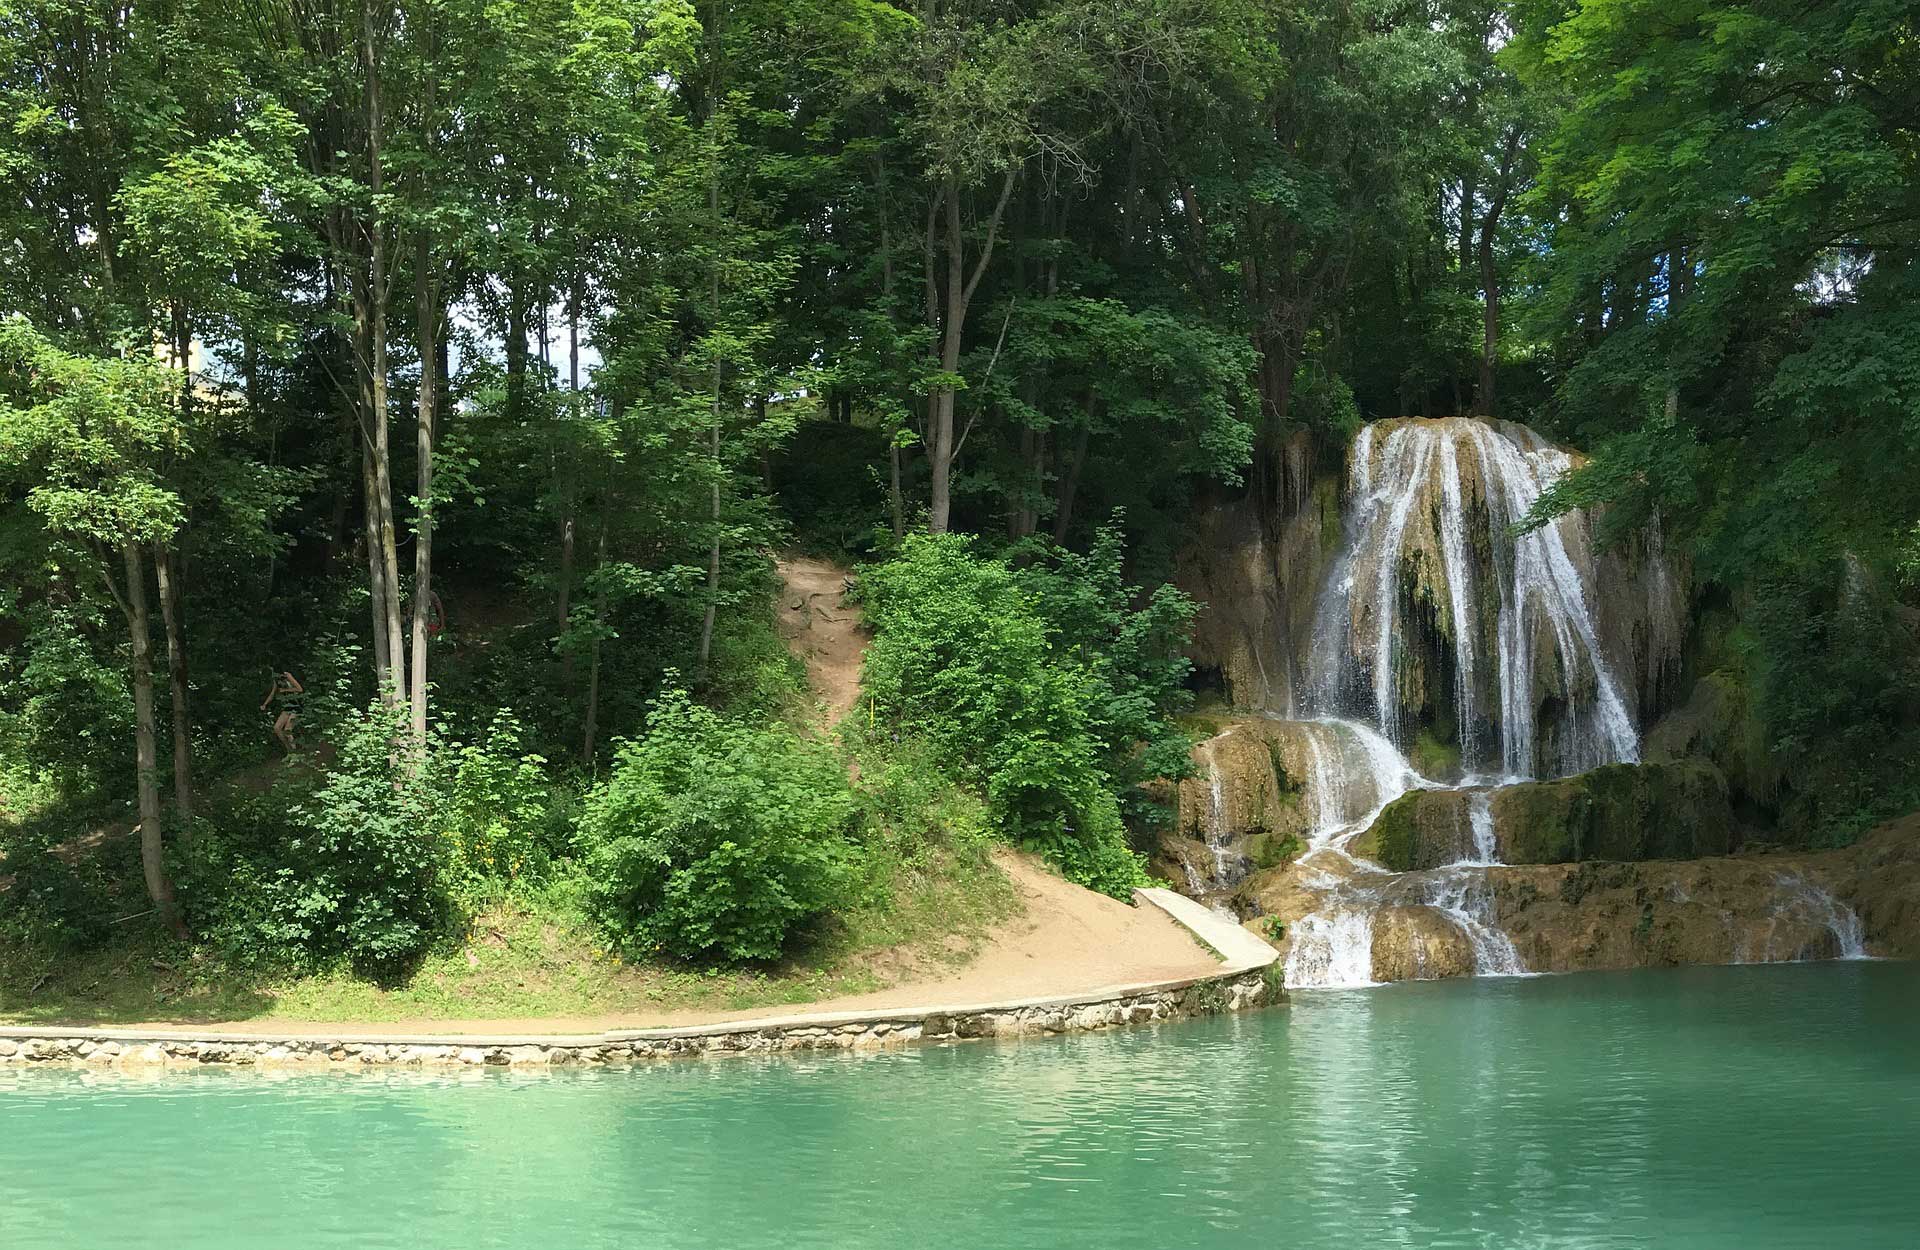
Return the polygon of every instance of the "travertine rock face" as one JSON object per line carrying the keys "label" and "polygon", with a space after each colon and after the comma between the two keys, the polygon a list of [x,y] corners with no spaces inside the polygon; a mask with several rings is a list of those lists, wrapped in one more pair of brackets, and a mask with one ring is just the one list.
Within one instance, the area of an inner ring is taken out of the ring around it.
{"label": "travertine rock face", "polygon": [[1663,764],[1607,765],[1570,778],[1478,789],[1416,789],[1387,804],[1369,829],[1349,843],[1348,851],[1395,871],[1411,871],[1480,858],[1473,826],[1473,803],[1484,803],[1496,860],[1509,864],[1544,864],[1604,860],[1678,859],[1727,854],[1732,849],[1733,818],[1724,781],[1710,763],[1693,760]]}
{"label": "travertine rock face", "polygon": [[1310,636],[1315,595],[1341,539],[1340,486],[1337,476],[1315,474],[1315,451],[1304,429],[1285,442],[1273,467],[1273,489],[1214,506],[1196,515],[1191,540],[1181,559],[1177,583],[1206,607],[1195,624],[1192,653],[1198,667],[1218,673],[1230,701],[1237,707],[1285,715],[1296,704],[1300,662]]}
{"label": "travertine rock face", "polygon": [[1433,907],[1416,905],[1384,907],[1373,916],[1372,979],[1383,982],[1436,979],[1474,975],[1475,963],[1472,945],[1466,933]]}
{"label": "travertine rock face", "polygon": [[[1821,853],[1737,855],[1696,859],[1491,866],[1469,870],[1485,884],[1485,920],[1506,935],[1527,971],[1561,972],[1699,963],[1782,962],[1866,954],[1920,959],[1920,814],[1880,827],[1852,848]],[[1373,964],[1376,981],[1442,975],[1470,945],[1463,930],[1457,940],[1437,933],[1448,918],[1416,903],[1435,876],[1460,869],[1407,872],[1383,879],[1383,905],[1374,913]],[[1302,864],[1254,874],[1236,899],[1255,932],[1270,932],[1275,921],[1286,929],[1283,955],[1299,921],[1321,906],[1324,884],[1311,880],[1322,869]]]}
{"label": "travertine rock face", "polygon": [[1724,855],[1733,847],[1733,820],[1725,781],[1712,765],[1701,760],[1658,764],[1608,765],[1568,779],[1506,786],[1492,792],[1490,803],[1500,860],[1516,864],[1558,863],[1591,860],[1633,860]]}

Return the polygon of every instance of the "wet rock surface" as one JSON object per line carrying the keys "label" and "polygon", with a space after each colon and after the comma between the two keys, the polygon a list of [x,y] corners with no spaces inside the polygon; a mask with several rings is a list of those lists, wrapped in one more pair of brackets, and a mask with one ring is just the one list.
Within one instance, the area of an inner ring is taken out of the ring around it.
{"label": "wet rock surface", "polygon": [[1441,913],[1429,906],[1396,906],[1383,908],[1373,916],[1372,951],[1372,979],[1383,982],[1435,979],[1473,975],[1476,967],[1473,949],[1467,934]]}

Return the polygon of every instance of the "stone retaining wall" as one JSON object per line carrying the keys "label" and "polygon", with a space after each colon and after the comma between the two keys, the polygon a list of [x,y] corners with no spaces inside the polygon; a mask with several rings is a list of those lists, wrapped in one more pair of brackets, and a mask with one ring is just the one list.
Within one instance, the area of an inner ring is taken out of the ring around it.
{"label": "stone retaining wall", "polygon": [[323,1037],[283,1038],[187,1033],[142,1035],[114,1030],[0,1030],[0,1067],[49,1064],[123,1067],[220,1063],[336,1070],[378,1066],[511,1066],[627,1063],[658,1058],[827,1050],[867,1050],[913,1043],[1068,1034],[1252,1008],[1279,998],[1263,969],[1090,1000],[1041,1002],[878,1015],[871,1018],[800,1017],[678,1030],[647,1030],[574,1037],[522,1038],[434,1038],[373,1040]]}

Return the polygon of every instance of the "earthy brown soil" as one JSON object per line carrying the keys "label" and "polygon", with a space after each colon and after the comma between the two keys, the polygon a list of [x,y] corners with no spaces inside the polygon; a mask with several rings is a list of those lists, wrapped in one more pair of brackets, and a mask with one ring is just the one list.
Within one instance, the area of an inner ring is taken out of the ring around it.
{"label": "earthy brown soil", "polygon": [[866,641],[858,610],[843,603],[850,571],[823,560],[801,557],[776,562],[784,584],[779,603],[778,621],[781,634],[806,663],[810,687],[826,709],[825,722],[830,725],[842,719],[858,702],[860,672]]}

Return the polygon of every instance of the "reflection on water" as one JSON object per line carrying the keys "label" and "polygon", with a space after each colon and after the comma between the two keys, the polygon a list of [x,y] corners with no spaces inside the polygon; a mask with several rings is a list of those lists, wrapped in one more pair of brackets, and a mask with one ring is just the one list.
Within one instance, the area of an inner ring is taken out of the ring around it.
{"label": "reflection on water", "polygon": [[899,1246],[934,1240],[972,1246],[1415,1246],[1904,1247],[1920,1244],[1912,1182],[1920,1162],[1920,967],[1894,964],[1826,964],[1419,984],[1362,992],[1301,992],[1287,1010],[1057,1041],[922,1049],[866,1056],[690,1061],[604,1071],[337,1074],[5,1072],[0,1087],[0,1246],[490,1247]]}

